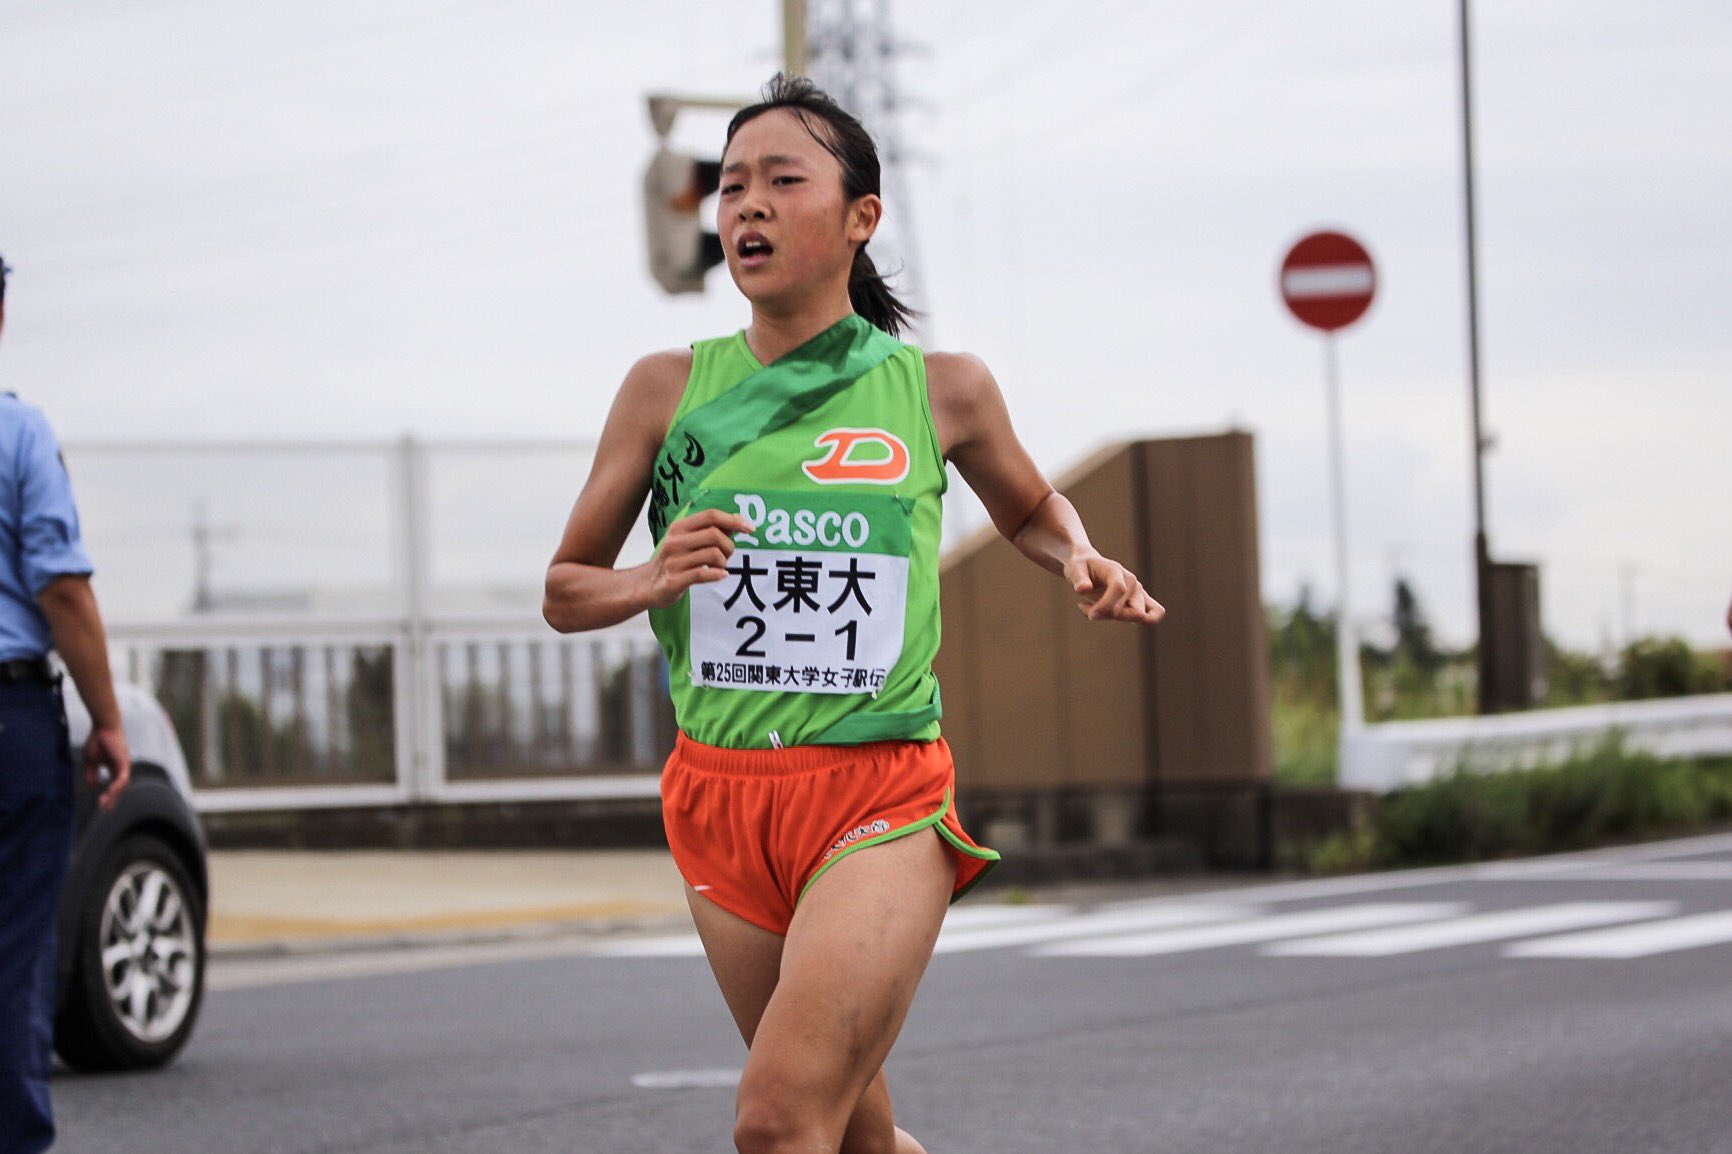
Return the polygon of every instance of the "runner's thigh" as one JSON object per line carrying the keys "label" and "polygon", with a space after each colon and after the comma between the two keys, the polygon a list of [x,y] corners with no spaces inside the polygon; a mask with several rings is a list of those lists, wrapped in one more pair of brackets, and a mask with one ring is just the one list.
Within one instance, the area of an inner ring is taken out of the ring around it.
{"label": "runner's thigh", "polygon": [[783,949],[780,979],[761,1018],[741,1086],[741,1104],[779,1115],[811,1120],[838,1138],[861,1095],[883,1063],[901,1027],[930,956],[953,889],[955,862],[935,832],[928,829],[856,852],[836,862],[806,894],[794,916]]}
{"label": "runner's thigh", "polygon": [[731,913],[686,885],[688,903],[711,970],[746,1044],[750,1047],[760,1019],[777,984],[784,939]]}

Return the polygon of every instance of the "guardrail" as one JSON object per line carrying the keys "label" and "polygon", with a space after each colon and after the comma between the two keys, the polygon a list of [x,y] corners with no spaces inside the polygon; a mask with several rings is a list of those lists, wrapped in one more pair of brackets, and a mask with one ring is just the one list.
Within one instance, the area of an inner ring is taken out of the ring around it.
{"label": "guardrail", "polygon": [[1620,734],[1627,748],[1669,758],[1732,755],[1732,693],[1648,701],[1615,703],[1492,716],[1393,722],[1371,726],[1343,738],[1339,783],[1342,787],[1383,792],[1427,782],[1458,767],[1477,772],[1525,768],[1561,761],[1592,748],[1612,734]]}
{"label": "guardrail", "polygon": [[185,751],[197,809],[206,812],[537,800],[653,797],[674,730],[660,651],[641,624],[567,637],[519,620],[410,621],[369,619],[307,623],[260,619],[113,628],[119,672],[150,690],[169,712]]}

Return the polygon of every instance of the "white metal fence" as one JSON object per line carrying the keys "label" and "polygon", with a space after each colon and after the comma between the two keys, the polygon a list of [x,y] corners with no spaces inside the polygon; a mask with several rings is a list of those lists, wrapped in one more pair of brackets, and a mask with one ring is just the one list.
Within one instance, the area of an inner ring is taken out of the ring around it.
{"label": "white metal fence", "polygon": [[1558,762],[1588,750],[1614,733],[1621,735],[1626,748],[1665,757],[1732,755],[1732,693],[1661,700],[1615,703],[1484,717],[1452,718],[1383,723],[1344,737],[1339,782],[1344,787],[1382,792],[1427,782],[1458,767],[1477,772],[1533,767]]}
{"label": "white metal fence", "polygon": [[[559,637],[539,619],[541,575],[590,462],[591,447],[578,443],[424,443],[407,439],[390,444],[73,444],[67,449],[120,674],[148,688],[168,710],[185,749],[199,808],[207,812],[390,804],[652,796],[674,731],[659,650],[641,621],[593,634]],[[639,531],[620,560],[628,565],[648,554],[648,537]]]}

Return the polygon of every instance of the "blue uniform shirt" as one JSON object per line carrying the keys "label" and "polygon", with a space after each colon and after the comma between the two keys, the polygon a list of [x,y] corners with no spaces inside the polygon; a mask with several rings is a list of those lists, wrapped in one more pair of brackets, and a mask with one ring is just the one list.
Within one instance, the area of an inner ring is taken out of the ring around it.
{"label": "blue uniform shirt", "polygon": [[8,394],[0,394],[0,660],[41,657],[52,648],[51,631],[35,597],[56,577],[70,574],[89,575],[94,569],[82,543],[69,477],[62,461],[57,440],[42,412]]}

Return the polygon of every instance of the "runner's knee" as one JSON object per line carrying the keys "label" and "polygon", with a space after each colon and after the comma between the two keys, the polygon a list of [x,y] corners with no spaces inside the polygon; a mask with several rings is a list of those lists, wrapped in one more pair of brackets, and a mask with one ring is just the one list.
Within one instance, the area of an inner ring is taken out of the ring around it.
{"label": "runner's knee", "polygon": [[809,1103],[796,1102],[787,1098],[773,1099],[766,1096],[748,1096],[743,1094],[736,1115],[734,1138],[736,1149],[741,1154],[806,1154],[812,1151],[836,1149],[839,1141],[834,1125],[827,1125],[811,1108]]}

